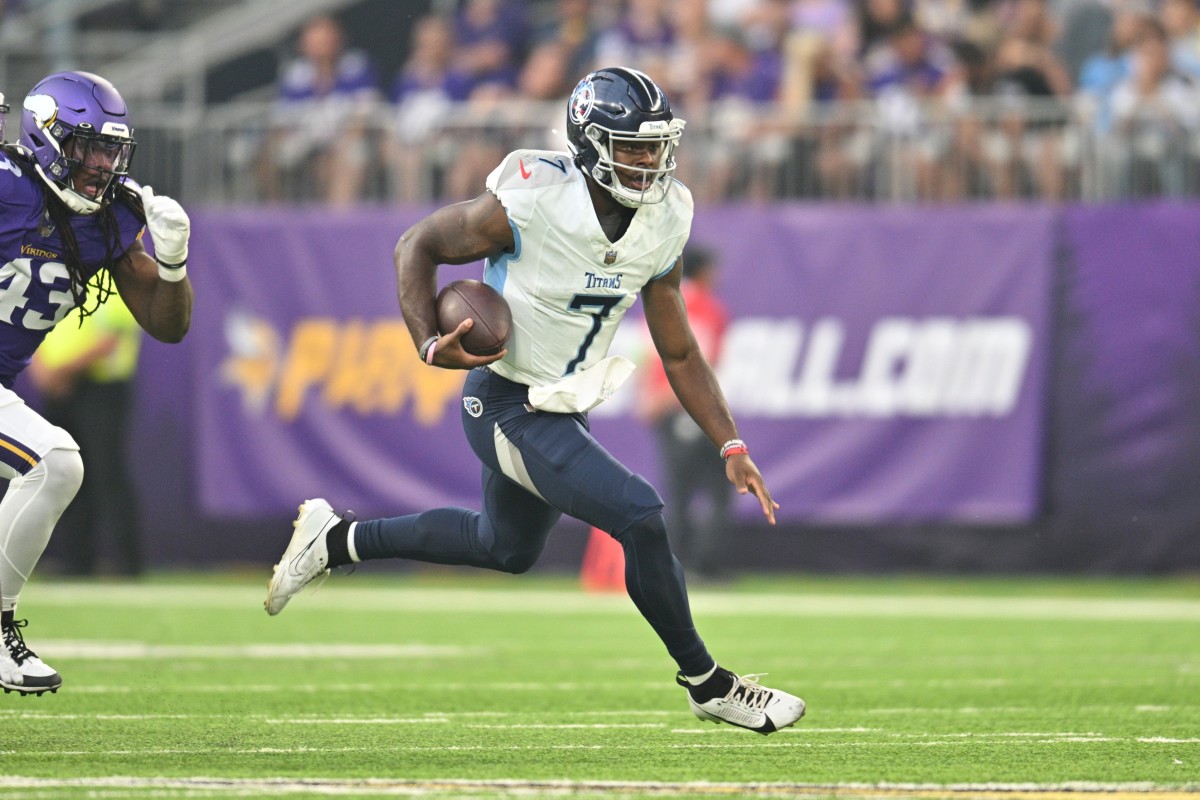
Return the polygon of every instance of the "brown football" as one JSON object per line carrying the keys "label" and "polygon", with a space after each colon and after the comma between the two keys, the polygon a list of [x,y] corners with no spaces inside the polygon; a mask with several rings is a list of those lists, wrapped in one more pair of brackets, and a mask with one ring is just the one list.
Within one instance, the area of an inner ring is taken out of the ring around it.
{"label": "brown football", "polygon": [[512,320],[511,311],[507,302],[496,290],[478,280],[463,279],[450,282],[438,294],[436,301],[436,311],[439,334],[443,335],[451,332],[468,317],[475,319],[474,325],[461,340],[462,346],[468,353],[479,356],[494,355],[502,350],[510,334]]}

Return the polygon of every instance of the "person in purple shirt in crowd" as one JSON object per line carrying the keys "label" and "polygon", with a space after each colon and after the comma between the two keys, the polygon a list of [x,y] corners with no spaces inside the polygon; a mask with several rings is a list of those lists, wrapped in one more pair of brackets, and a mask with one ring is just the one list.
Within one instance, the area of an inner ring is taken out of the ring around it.
{"label": "person in purple shirt in crowd", "polygon": [[345,205],[360,199],[365,183],[370,146],[368,131],[370,119],[381,99],[378,76],[365,52],[346,47],[344,28],[333,17],[321,16],[307,21],[298,39],[298,56],[287,65],[281,77],[271,128],[259,162],[260,181],[269,200],[319,200],[336,205]]}
{"label": "person in purple shirt in crowd", "polygon": [[709,108],[718,122],[718,145],[710,155],[702,197],[706,202],[729,196],[745,196],[760,200],[770,199],[778,189],[776,185],[789,153],[789,133],[773,119],[775,115],[772,105],[779,99],[783,70],[783,55],[780,48],[771,46],[753,47],[741,30],[724,27],[713,32],[707,45]]}
{"label": "person in purple shirt in crowd", "polygon": [[431,14],[418,19],[411,29],[411,49],[395,78],[391,89],[392,125],[382,144],[383,157],[388,168],[391,200],[402,203],[413,203],[436,193],[430,164],[436,162],[440,154],[438,132],[456,109],[454,97],[465,97],[468,91],[466,76],[451,69],[456,50],[452,20],[443,15]]}
{"label": "person in purple shirt in crowd", "polygon": [[676,37],[667,0],[630,0],[623,14],[613,26],[599,35],[596,45],[595,59],[603,63],[615,63],[638,64],[640,68],[648,71],[666,73],[674,52]]}
{"label": "person in purple shirt in crowd", "polygon": [[523,4],[504,0],[468,0],[454,17],[455,54],[451,65],[453,101],[468,100],[477,90],[490,85],[498,85],[510,90],[515,88],[523,51],[526,27]]}
{"label": "person in purple shirt in crowd", "polygon": [[[135,143],[129,112],[118,91],[105,79],[85,72],[60,72],[40,80],[24,100],[18,143],[0,147],[0,478],[10,481],[0,506],[0,630],[5,648],[18,668],[19,680],[8,681],[0,668],[0,685],[7,691],[38,695],[59,689],[63,678],[30,649],[23,638],[28,621],[15,619],[18,598],[46,546],[57,521],[82,484],[83,465],[75,439],[28,407],[12,387],[49,331],[74,310],[87,317],[116,290],[139,323],[153,338],[170,343],[182,341],[189,327],[194,294],[186,273],[190,220],[179,203],[127,178]],[[155,248],[153,257],[146,251],[142,239],[148,227]]]}

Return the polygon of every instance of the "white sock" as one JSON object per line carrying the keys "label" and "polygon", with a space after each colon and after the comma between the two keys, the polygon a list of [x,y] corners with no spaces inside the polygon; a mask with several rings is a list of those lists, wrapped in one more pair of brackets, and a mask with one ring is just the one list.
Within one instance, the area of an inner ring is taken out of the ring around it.
{"label": "white sock", "polygon": [[355,530],[358,522],[352,522],[348,528],[347,537],[347,547],[349,556],[351,559],[352,563],[359,563],[361,560],[357,553],[355,545]]}
{"label": "white sock", "polygon": [[714,674],[717,667],[715,666],[701,676],[685,676],[685,679],[690,685],[697,686],[701,684]]}

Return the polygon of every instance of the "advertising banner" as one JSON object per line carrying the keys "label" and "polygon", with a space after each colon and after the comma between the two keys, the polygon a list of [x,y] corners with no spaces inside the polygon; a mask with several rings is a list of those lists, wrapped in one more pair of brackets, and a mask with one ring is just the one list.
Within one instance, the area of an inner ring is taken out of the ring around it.
{"label": "advertising banner", "polygon": [[[692,237],[719,255],[719,285],[732,319],[717,372],[741,429],[778,500],[782,519],[845,522],[934,521],[1001,523],[1028,521],[1038,510],[1055,214],[1032,208],[877,209],[744,206],[698,210]],[[197,303],[189,345],[174,358],[189,359],[196,417],[195,450],[198,506],[219,517],[277,514],[316,494],[363,514],[400,514],[446,504],[478,507],[480,469],[459,428],[461,374],[420,365],[398,309],[392,251],[399,235],[422,215],[414,210],[368,209],[342,213],[290,208],[195,213],[192,257]],[[617,396],[591,413],[594,432],[614,454],[656,483],[658,470],[653,435],[636,417],[637,375]],[[616,347],[635,357],[647,347],[638,319],[627,319]],[[440,282],[482,274],[478,264],[440,269]],[[756,503],[737,503],[738,514],[757,514]]]}

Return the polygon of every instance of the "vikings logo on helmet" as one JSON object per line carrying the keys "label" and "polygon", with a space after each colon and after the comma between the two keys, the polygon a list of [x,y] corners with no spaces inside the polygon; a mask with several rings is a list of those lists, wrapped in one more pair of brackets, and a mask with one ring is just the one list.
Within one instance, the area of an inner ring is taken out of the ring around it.
{"label": "vikings logo on helmet", "polygon": [[593,84],[590,78],[586,78],[577,85],[572,94],[569,105],[571,118],[578,124],[585,124],[595,101],[595,92]]}

